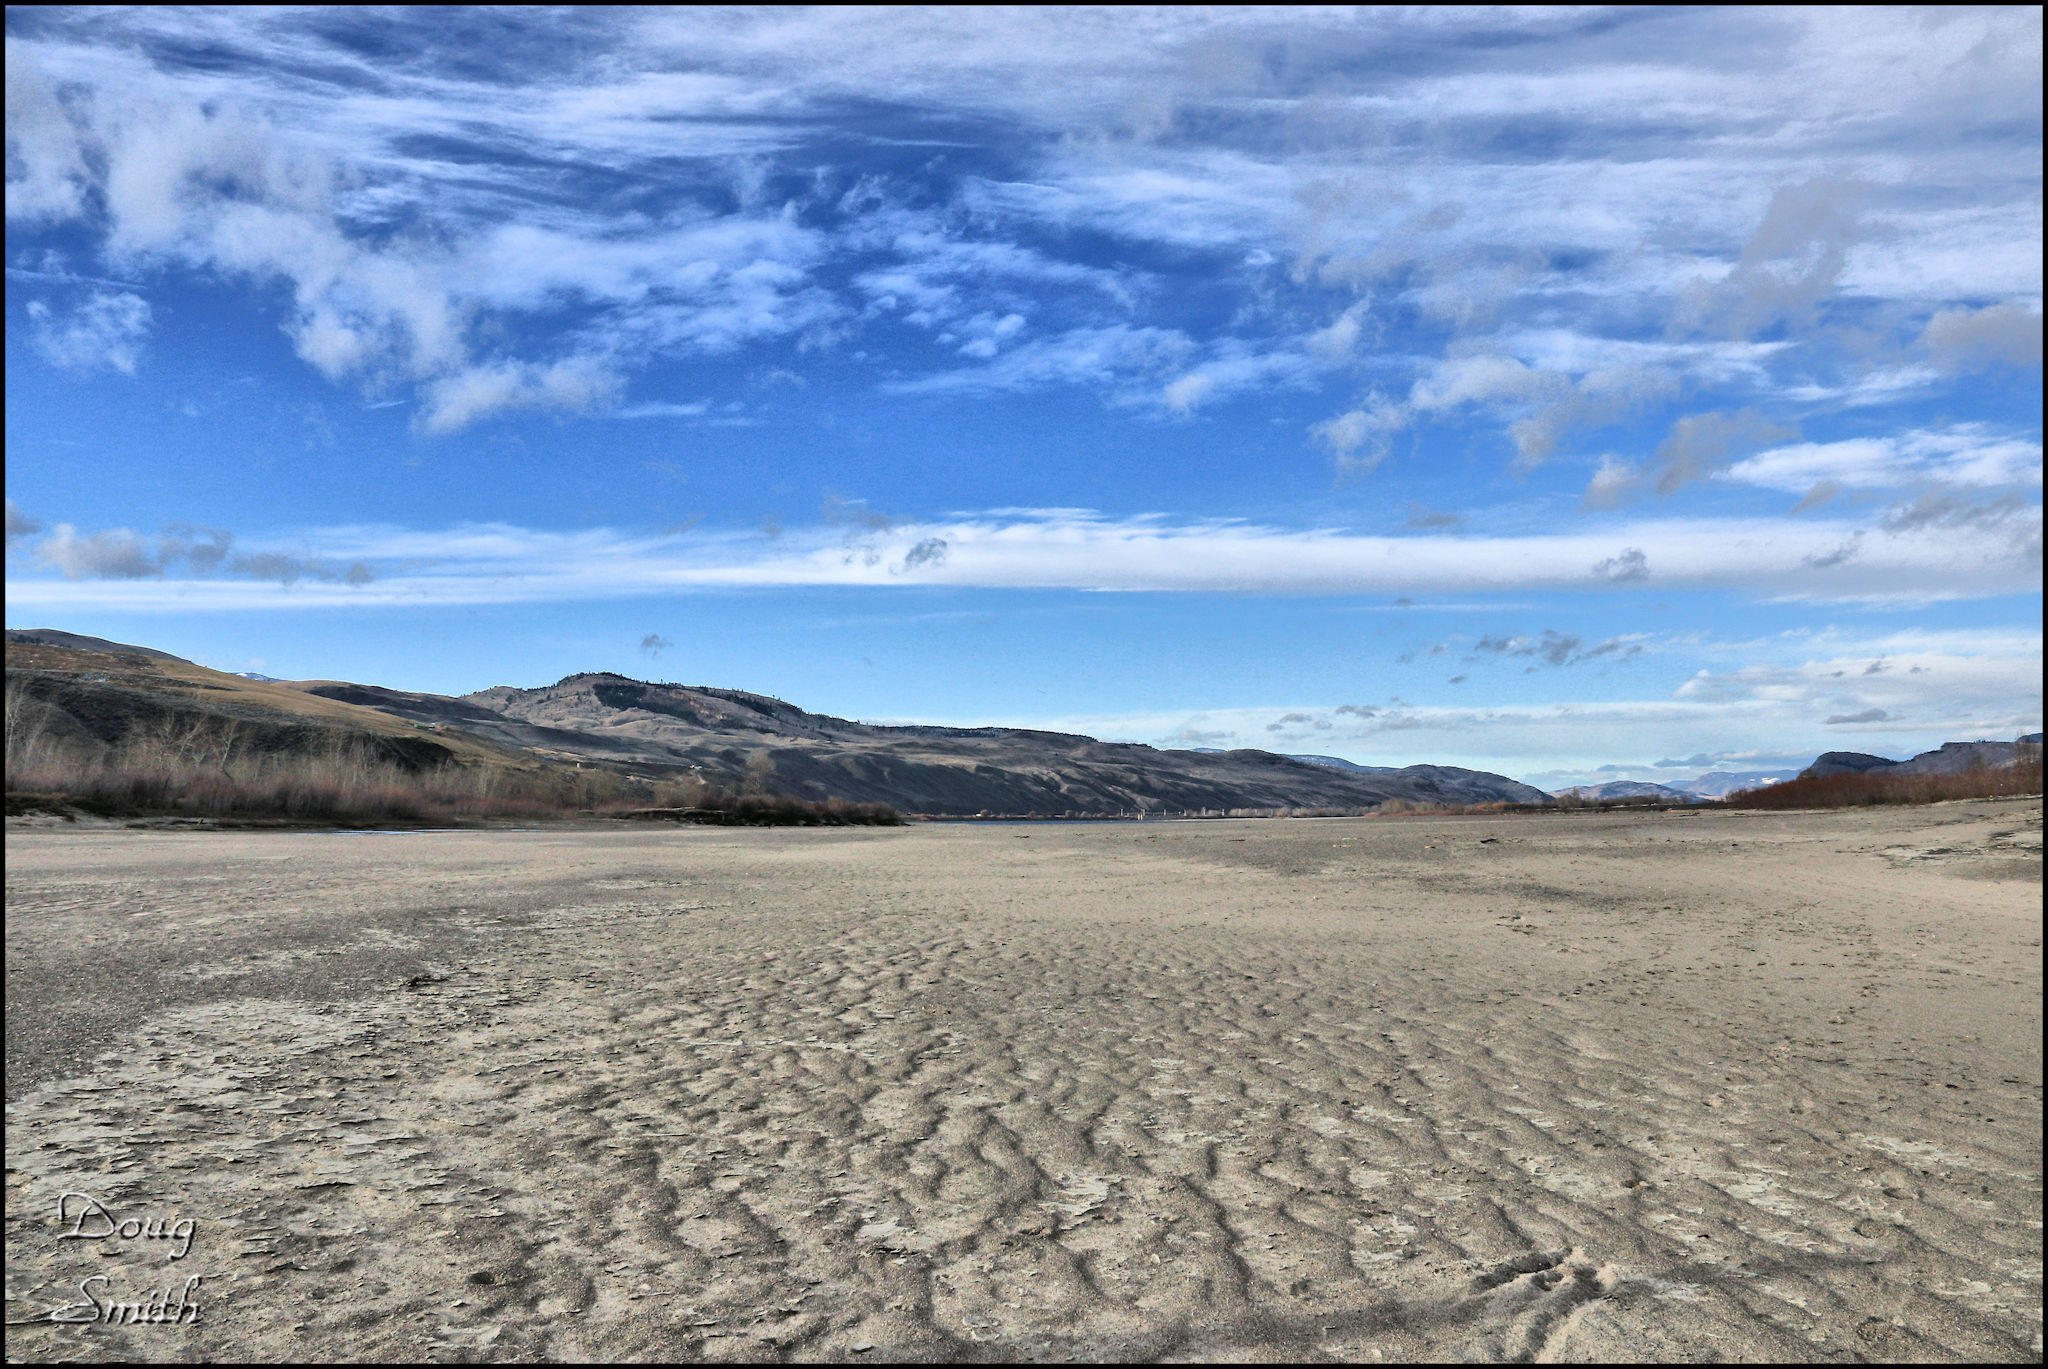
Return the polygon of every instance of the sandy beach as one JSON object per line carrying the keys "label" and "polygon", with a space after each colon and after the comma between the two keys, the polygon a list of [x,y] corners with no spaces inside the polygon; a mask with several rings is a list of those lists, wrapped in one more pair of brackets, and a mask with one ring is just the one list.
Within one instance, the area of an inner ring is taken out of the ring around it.
{"label": "sandy beach", "polygon": [[[7,838],[8,1354],[15,1360],[541,1359],[2022,1360],[2041,1356],[2041,803],[2029,800],[1819,813],[1687,812],[786,830],[600,828],[395,835],[11,829]],[[198,1310],[162,1324],[109,1325],[102,1303]]]}

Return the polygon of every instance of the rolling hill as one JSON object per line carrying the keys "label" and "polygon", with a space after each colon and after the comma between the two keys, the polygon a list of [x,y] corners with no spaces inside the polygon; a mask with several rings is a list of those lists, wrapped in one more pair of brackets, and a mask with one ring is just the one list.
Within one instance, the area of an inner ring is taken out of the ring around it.
{"label": "rolling hill", "polygon": [[577,674],[540,689],[497,687],[454,698],[336,680],[284,681],[216,671],[156,650],[43,629],[8,632],[9,775],[57,756],[82,764],[217,766],[341,757],[395,774],[609,772],[645,786],[690,778],[814,802],[831,799],[938,816],[1119,816],[1169,813],[1374,808],[1392,799],[1422,805],[1549,801],[1540,791],[1502,776],[1452,767],[1373,768],[1259,751],[1184,752],[1031,729],[877,725],[813,713],[780,700],[743,691],[646,682],[608,673]]}
{"label": "rolling hill", "polygon": [[1297,808],[1367,808],[1394,799],[1423,804],[1548,801],[1540,791],[1502,776],[1450,767],[1416,766],[1384,771],[1342,768],[1261,751],[1205,752],[1170,750],[1031,729],[877,725],[812,713],[780,700],[743,691],[647,682],[594,672],[535,689],[498,687],[455,698],[332,681],[300,681],[291,687],[325,698],[383,711],[410,722],[444,726],[543,756],[604,764],[659,777],[695,772],[730,778],[752,776],[767,788],[799,798],[886,803],[908,812],[956,816],[987,814],[1104,816],[1125,814]]}
{"label": "rolling hill", "polygon": [[393,715],[281,685],[208,669],[167,653],[49,630],[7,631],[6,662],[9,773],[57,762],[92,765],[111,761],[204,767],[346,756],[351,765],[417,775],[457,768],[530,772],[544,767],[543,760],[458,731],[435,731]]}

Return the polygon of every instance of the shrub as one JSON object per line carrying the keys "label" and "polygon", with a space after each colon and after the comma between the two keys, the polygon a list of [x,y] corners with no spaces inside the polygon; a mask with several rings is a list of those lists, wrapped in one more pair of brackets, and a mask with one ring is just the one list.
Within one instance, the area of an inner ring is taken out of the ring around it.
{"label": "shrub", "polygon": [[1884,772],[1853,772],[1808,779],[1798,779],[1754,790],[1737,791],[1723,799],[1725,806],[1756,809],[1827,808],[1890,804],[1917,804],[1962,799],[2039,795],[2043,789],[2043,767],[2038,757],[2030,762],[1999,768],[1976,768],[1952,774],[1902,775]]}
{"label": "shrub", "polygon": [[683,780],[657,782],[652,789],[657,808],[688,816],[687,820],[716,822],[734,825],[899,825],[904,819],[888,804],[854,802],[835,798],[813,801],[772,793],[764,785],[769,766],[750,764],[743,786],[737,790],[699,773]]}

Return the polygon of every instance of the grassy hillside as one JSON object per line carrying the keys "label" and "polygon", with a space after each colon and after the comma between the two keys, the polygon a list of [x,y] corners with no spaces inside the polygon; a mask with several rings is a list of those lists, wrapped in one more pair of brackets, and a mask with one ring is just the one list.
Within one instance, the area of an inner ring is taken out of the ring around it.
{"label": "grassy hillside", "polygon": [[467,817],[543,817],[588,812],[623,814],[651,806],[698,820],[785,824],[895,822],[895,813],[879,806],[805,802],[770,793],[763,785],[693,776],[665,780],[613,766],[552,758],[485,740],[440,722],[410,719],[274,682],[249,680],[168,657],[10,641],[5,662],[8,812],[76,808],[109,815],[167,813],[191,816],[351,822],[444,821]]}
{"label": "grassy hillside", "polygon": [[[10,726],[10,764],[14,758],[13,703],[18,698],[39,700],[72,713],[87,735],[69,734],[72,742],[90,747],[86,738],[119,750],[162,740],[160,723],[165,712],[184,715],[192,747],[224,743],[231,723],[257,724],[238,739],[243,746],[260,746],[265,729],[281,727],[327,728],[393,740],[385,749],[393,763],[411,768],[452,763],[533,768],[533,760],[455,732],[436,732],[372,709],[319,697],[278,683],[252,680],[180,661],[10,642],[6,652]],[[279,735],[275,744],[289,747],[289,738]]]}
{"label": "grassy hillside", "polygon": [[169,659],[10,642],[6,662],[7,783],[11,812],[33,804],[37,795],[102,813],[146,812],[362,820],[526,811],[576,800],[610,798],[619,777],[595,771],[578,789],[576,774],[460,734],[438,733],[371,710]]}

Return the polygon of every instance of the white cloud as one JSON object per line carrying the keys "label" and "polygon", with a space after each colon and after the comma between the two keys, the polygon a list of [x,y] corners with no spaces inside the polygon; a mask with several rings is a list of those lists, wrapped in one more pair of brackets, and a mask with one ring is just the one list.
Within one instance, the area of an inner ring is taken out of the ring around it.
{"label": "white cloud", "polygon": [[1178,330],[1117,326],[1071,329],[1059,335],[1021,343],[986,365],[889,383],[884,389],[901,394],[989,391],[1018,391],[1059,384],[1092,385],[1122,389],[1134,403],[1139,397],[1128,389],[1182,363],[1195,350],[1192,341]]}
{"label": "white cloud", "polygon": [[1879,658],[1857,656],[1812,659],[1792,664],[1759,663],[1724,672],[1701,670],[1677,689],[1674,699],[1710,703],[1764,704],[1796,709],[1818,721],[1846,719],[1861,713],[1858,723],[1888,723],[1894,732],[1955,730],[1964,719],[2038,714],[2041,699],[2040,638],[2012,652],[1963,655],[1908,651]]}
{"label": "white cloud", "polygon": [[1370,471],[1386,458],[1392,437],[1408,424],[1411,415],[1405,406],[1376,395],[1364,404],[1311,427],[1311,435],[1330,449],[1337,456],[1340,467],[1355,471]]}
{"label": "white cloud", "polygon": [[1937,430],[1916,430],[1893,436],[1852,439],[1828,443],[1803,443],[1768,449],[1720,471],[1723,479],[1803,494],[1825,483],[1847,489],[1893,489],[1928,481],[1975,488],[2042,484],[2042,444],[1996,432],[1987,425],[1968,422]]}
{"label": "white cloud", "polygon": [[1547,461],[1570,430],[1616,422],[1647,401],[1675,396],[1678,381],[1669,371],[1641,365],[1623,365],[1588,370],[1576,376],[1528,365],[1515,357],[1481,354],[1442,360],[1413,384],[1407,405],[1411,415],[1450,410],[1466,404],[1490,404],[1519,415],[1507,427],[1517,449],[1516,467],[1525,470]]}
{"label": "white cloud", "polygon": [[[698,532],[687,543],[601,531],[565,534],[489,525],[435,531],[341,530],[310,536],[308,560],[331,566],[360,561],[382,573],[352,603],[508,603],[607,599],[748,586],[926,584],[1105,591],[1322,594],[1496,593],[1529,590],[1717,589],[1786,598],[1904,602],[2039,591],[2040,509],[2012,504],[1972,512],[1972,537],[1956,538],[1939,519],[1897,518],[1868,527],[1828,520],[1646,520],[1586,534],[1369,536],[1328,529],[1293,530],[1236,523],[1172,523],[1160,518],[1109,520],[1080,511],[1016,512],[868,529],[850,550],[843,528],[792,529],[768,544],[752,534]],[[131,588],[22,579],[8,583],[10,605],[261,607],[263,599],[221,582],[191,581]]]}
{"label": "white cloud", "polygon": [[1306,387],[1321,369],[1316,362],[1299,353],[1284,351],[1262,354],[1244,354],[1232,348],[1219,358],[1207,362],[1168,384],[1162,394],[1163,403],[1176,415],[1185,416],[1204,403],[1252,389],[1273,386]]}
{"label": "white cloud", "polygon": [[959,332],[967,334],[970,339],[959,348],[962,355],[983,359],[992,358],[1007,341],[1021,331],[1026,321],[1022,315],[1013,312],[998,318],[986,311],[970,319],[963,320],[959,326]]}
{"label": "white cloud", "polygon": [[1640,477],[1640,468],[1610,454],[1602,457],[1599,467],[1589,481],[1583,499],[1584,506],[1594,509],[1609,509],[1617,507],[1628,499],[1635,490]]}
{"label": "white cloud", "polygon": [[[1028,719],[1018,724],[1167,746],[1200,745],[1327,753],[1370,764],[1400,765],[1422,761],[1496,771],[1534,782],[1540,766],[1560,785],[1635,771],[1655,779],[1659,756],[1694,755],[1693,761],[1663,763],[1698,770],[1801,766],[1854,733],[1853,747],[1902,758],[1949,740],[2011,737],[2040,727],[2042,637],[2037,630],[1915,630],[1862,636],[1830,629],[1801,641],[1729,641],[1648,644],[1665,652],[1685,646],[1748,659],[1748,664],[1724,670],[1706,669],[1680,683],[1670,696],[1444,708],[1389,701],[1333,705],[1328,702]],[[1525,646],[1540,655],[1552,636]]]}
{"label": "white cloud", "polygon": [[132,375],[136,366],[141,342],[149,330],[152,312],[147,302],[133,292],[97,291],[76,307],[60,312],[41,300],[31,300],[26,307],[37,349],[54,363],[65,368],[84,371],[105,368]]}
{"label": "white cloud", "polygon": [[1781,398],[1802,404],[1837,404],[1849,408],[1897,403],[1926,395],[1943,381],[1943,373],[1928,365],[1908,364],[1883,367],[1856,375],[1841,384],[1825,384],[1809,381],[1778,387]]}
{"label": "white cloud", "polygon": [[1168,408],[1177,415],[1187,416],[1215,391],[1219,382],[1218,376],[1209,369],[1193,372],[1169,383],[1164,390],[1163,398]]}
{"label": "white cloud", "polygon": [[[755,338],[791,333],[830,317],[835,308],[808,285],[804,268],[816,255],[816,235],[779,214],[742,215],[624,235],[593,222],[554,224],[496,213],[438,234],[384,232],[379,217],[437,211],[430,185],[455,169],[405,166],[428,202],[411,205],[382,147],[332,123],[349,115],[335,106],[287,132],[245,108],[276,102],[284,92],[253,77],[198,86],[126,60],[92,67],[78,48],[10,40],[10,99],[26,110],[24,126],[9,128],[11,211],[21,190],[22,217],[99,217],[107,258],[147,270],[179,265],[218,272],[264,288],[285,285],[294,304],[284,324],[302,358],[331,378],[413,382],[423,389],[425,429],[443,433],[504,409],[541,406],[579,410],[603,403],[616,389],[611,354],[725,349]],[[57,319],[41,301],[33,302],[42,350],[64,365],[132,368],[149,309],[139,296],[102,294],[71,319]],[[614,311],[608,327],[563,336],[578,352],[552,362],[478,358],[472,328],[479,313],[593,307]],[[459,181],[446,207],[459,213],[478,186]],[[417,126],[389,133],[416,138]]]}
{"label": "white cloud", "polygon": [[91,176],[78,138],[51,83],[33,63],[13,61],[6,61],[6,108],[8,174],[5,199],[7,219],[32,224],[41,221],[70,219],[81,212]]}
{"label": "white cloud", "polygon": [[[8,58],[8,215],[23,231],[66,223],[98,242],[101,269],[212,274],[286,301],[281,321],[307,364],[346,383],[412,388],[436,431],[516,407],[601,405],[607,386],[543,380],[560,365],[625,378],[657,359],[793,340],[837,346],[890,318],[944,339],[938,374],[892,356],[875,364],[898,392],[1079,384],[1182,413],[1254,385],[1307,383],[1314,366],[1378,365],[1373,382],[1428,415],[1483,404],[1508,425],[1523,467],[1547,460],[1571,432],[1612,422],[1694,385],[1790,386],[1878,399],[1876,382],[1845,385],[1840,303],[1864,306],[1853,327],[1889,329],[1895,394],[1973,367],[2039,360],[2039,15],[2031,11],[1653,11],[989,10],[323,11],[163,8],[19,10]],[[1319,429],[1341,458],[1369,465],[1390,426],[1361,403]],[[1387,331],[1416,316],[1449,331],[1448,358],[1360,356]],[[1198,328],[1174,284],[1195,271],[1238,292]],[[1656,340],[1685,308],[1707,333],[1771,342]],[[93,364],[138,364],[116,341]],[[501,69],[484,79],[470,61],[485,46]],[[919,171],[889,158],[929,148]]]}
{"label": "white cloud", "polygon": [[680,403],[661,401],[649,401],[629,405],[613,410],[610,417],[621,419],[695,418],[704,416],[710,409],[710,403],[703,401]]}
{"label": "white cloud", "polygon": [[613,399],[621,387],[621,381],[590,358],[572,358],[544,367],[530,363],[504,362],[473,367],[435,381],[429,388],[421,426],[429,433],[446,433],[462,428],[481,415],[511,409],[534,407],[585,410]]}
{"label": "white cloud", "polygon": [[1368,315],[1368,306],[1364,300],[1350,306],[1328,326],[1311,334],[1307,340],[1308,350],[1314,355],[1332,364],[1348,360],[1352,355],[1363,333]]}
{"label": "white cloud", "polygon": [[[1561,783],[1611,777],[1618,768],[1654,776],[1654,757],[1696,754],[1713,758],[1693,768],[1753,769],[1762,764],[1804,765],[1822,750],[1843,747],[1845,734],[1856,737],[1853,747],[1902,758],[1955,739],[2005,739],[2041,727],[2039,638],[2028,655],[1915,657],[1921,673],[1893,672],[1874,678],[1897,683],[1879,694],[1839,687],[1832,662],[1738,673],[1668,698],[1446,708],[1397,704],[1337,706],[1301,703],[1156,712],[1065,715],[1003,722],[1168,747],[1194,745],[1332,754],[1362,763],[1396,766],[1424,762],[1492,771],[1531,782],[1539,771]],[[973,725],[989,719],[929,719]],[[1862,714],[1862,723],[1829,722]]]}

